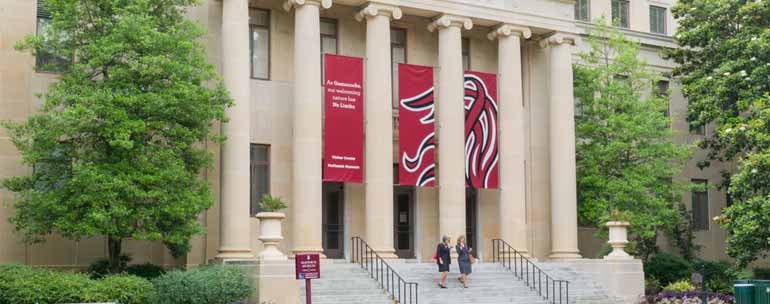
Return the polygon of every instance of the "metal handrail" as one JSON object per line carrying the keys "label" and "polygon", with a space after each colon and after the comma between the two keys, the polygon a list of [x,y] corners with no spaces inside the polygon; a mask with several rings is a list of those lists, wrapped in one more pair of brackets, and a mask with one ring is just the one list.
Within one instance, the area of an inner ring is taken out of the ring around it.
{"label": "metal handrail", "polygon": [[382,258],[360,237],[352,237],[351,241],[352,245],[351,263],[360,263],[360,266],[368,271],[371,277],[379,283],[381,288],[385,289],[391,298],[400,304],[411,303],[418,304],[418,283],[414,282],[407,282]]}
{"label": "metal handrail", "polygon": [[565,280],[556,280],[545,272],[506,242],[501,239],[492,239],[492,261],[499,263],[510,271],[529,287],[550,303],[569,303],[569,281]]}

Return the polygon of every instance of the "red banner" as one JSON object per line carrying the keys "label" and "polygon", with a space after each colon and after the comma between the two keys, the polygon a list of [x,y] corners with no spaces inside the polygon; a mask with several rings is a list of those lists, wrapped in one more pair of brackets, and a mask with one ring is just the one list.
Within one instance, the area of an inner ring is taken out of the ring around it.
{"label": "red banner", "polygon": [[328,181],[361,183],[363,178],[363,143],[364,139],[363,84],[363,62],[362,58],[325,54],[324,99],[325,103],[324,136],[324,161],[323,180]]}
{"label": "red banner", "polygon": [[398,70],[399,100],[399,184],[415,186],[435,186],[435,141],[433,68],[429,67],[403,64],[399,64]]}
{"label": "red banner", "polygon": [[466,71],[464,75],[465,136],[465,168],[466,186],[474,188],[498,188],[499,181],[498,150],[498,125],[497,90],[496,75],[485,73]]}

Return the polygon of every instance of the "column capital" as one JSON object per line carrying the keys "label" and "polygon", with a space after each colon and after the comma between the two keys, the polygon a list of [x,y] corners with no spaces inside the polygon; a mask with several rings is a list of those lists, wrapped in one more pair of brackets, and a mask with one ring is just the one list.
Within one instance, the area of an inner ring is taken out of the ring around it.
{"label": "column capital", "polygon": [[469,30],[473,28],[473,23],[471,19],[466,17],[459,16],[453,15],[443,14],[436,18],[428,26],[428,30],[431,32],[439,28],[460,27]]}
{"label": "column capital", "polygon": [[326,9],[331,8],[333,0],[286,0],[283,5],[284,10],[289,11],[294,7],[306,5],[315,5],[321,8]]}
{"label": "column capital", "polygon": [[509,36],[514,35],[527,39],[531,37],[531,30],[527,27],[510,24],[505,23],[498,26],[487,34],[488,39],[493,40],[500,37],[505,37]]}
{"label": "column capital", "polygon": [[374,17],[380,15],[385,16],[394,20],[399,20],[402,16],[402,12],[400,8],[396,6],[389,5],[375,2],[369,2],[361,8],[361,10],[355,15],[355,19],[359,22],[369,17]]}
{"label": "column capital", "polygon": [[580,44],[581,40],[579,36],[573,34],[557,32],[541,39],[540,38],[539,45],[542,49],[551,45],[558,45],[563,44],[576,45]]}

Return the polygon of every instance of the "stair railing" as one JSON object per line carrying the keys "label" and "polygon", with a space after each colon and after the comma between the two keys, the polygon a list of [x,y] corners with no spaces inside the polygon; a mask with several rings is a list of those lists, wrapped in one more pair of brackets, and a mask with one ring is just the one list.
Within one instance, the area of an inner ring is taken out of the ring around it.
{"label": "stair railing", "polygon": [[565,303],[569,304],[569,281],[565,280],[557,280],[546,273],[522,254],[502,239],[492,239],[492,261],[500,264],[509,270],[532,290],[537,292],[541,296],[550,303]]}
{"label": "stair railing", "polygon": [[382,258],[360,237],[352,237],[351,241],[352,245],[351,260],[352,263],[357,263],[370,274],[370,277],[374,279],[379,283],[381,288],[385,289],[391,298],[401,304],[418,304],[418,283],[414,282],[407,282]]}

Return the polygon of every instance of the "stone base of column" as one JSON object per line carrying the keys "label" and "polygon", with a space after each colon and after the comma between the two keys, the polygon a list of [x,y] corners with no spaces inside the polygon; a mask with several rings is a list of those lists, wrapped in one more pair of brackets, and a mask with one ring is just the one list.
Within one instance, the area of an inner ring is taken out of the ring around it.
{"label": "stone base of column", "polygon": [[228,264],[233,264],[231,263],[240,264],[251,264],[255,263],[257,259],[253,254],[251,249],[232,249],[222,248],[224,249],[219,249],[219,253],[215,256],[215,260],[217,263]]}
{"label": "stone base of column", "polygon": [[579,254],[579,251],[555,251],[550,254],[548,259],[553,260],[571,260],[580,259],[584,258]]}
{"label": "stone base of column", "polygon": [[294,261],[260,261],[256,266],[255,274],[256,282],[256,291],[250,303],[275,303],[300,304],[300,284],[304,285],[303,281],[295,279],[294,266]]}

